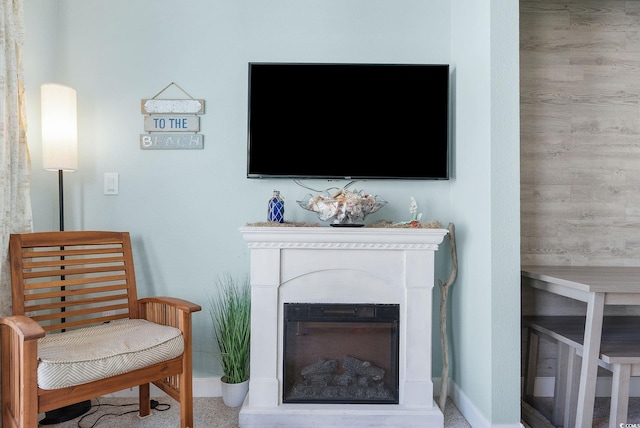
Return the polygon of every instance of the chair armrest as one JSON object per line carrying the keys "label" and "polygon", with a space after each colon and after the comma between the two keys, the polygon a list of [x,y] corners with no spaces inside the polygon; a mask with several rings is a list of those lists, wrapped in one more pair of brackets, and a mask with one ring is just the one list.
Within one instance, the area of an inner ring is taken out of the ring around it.
{"label": "chair armrest", "polygon": [[15,421],[7,419],[10,412],[14,412],[17,421],[15,426],[36,426],[38,410],[38,387],[37,377],[38,355],[38,339],[45,337],[45,331],[39,324],[23,314],[0,318],[0,337],[1,341],[0,352],[0,369],[2,373],[2,390],[3,419],[5,423]]}
{"label": "chair armrest", "polygon": [[27,341],[36,340],[45,336],[45,331],[35,320],[23,315],[15,315],[1,318],[0,319],[0,324],[5,325],[11,329],[18,337],[22,338],[22,341]]}
{"label": "chair armrest", "polygon": [[139,308],[149,303],[154,303],[169,306],[181,311],[189,313],[197,312],[201,310],[201,306],[185,300],[178,298],[162,296],[155,296],[153,297],[149,297],[138,299]]}
{"label": "chair armrest", "polygon": [[191,333],[191,323],[192,313],[202,310],[200,306],[182,299],[170,297],[158,296],[160,297],[150,297],[138,299],[138,316],[143,319],[162,325],[172,326],[180,329],[185,337],[185,339],[190,341]]}

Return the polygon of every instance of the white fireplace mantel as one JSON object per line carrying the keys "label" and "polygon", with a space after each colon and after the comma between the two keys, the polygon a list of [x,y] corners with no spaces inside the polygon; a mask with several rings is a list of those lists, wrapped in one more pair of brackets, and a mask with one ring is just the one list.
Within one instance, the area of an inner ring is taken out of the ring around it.
{"label": "white fireplace mantel", "polygon": [[[251,251],[251,282],[252,300],[250,390],[240,413],[240,427],[333,427],[338,426],[443,427],[443,416],[433,399],[433,386],[431,374],[432,291],[434,284],[434,254],[448,231],[444,229],[410,228],[270,227],[244,227],[240,230]],[[283,403],[283,311],[284,303],[376,303],[400,305],[399,404],[365,404]]]}

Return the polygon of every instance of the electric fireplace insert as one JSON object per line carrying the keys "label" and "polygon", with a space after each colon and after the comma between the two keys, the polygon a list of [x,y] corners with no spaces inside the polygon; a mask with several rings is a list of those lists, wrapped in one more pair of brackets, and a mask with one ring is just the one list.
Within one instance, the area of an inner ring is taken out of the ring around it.
{"label": "electric fireplace insert", "polygon": [[284,303],[284,314],[283,403],[399,404],[399,304],[328,304]]}

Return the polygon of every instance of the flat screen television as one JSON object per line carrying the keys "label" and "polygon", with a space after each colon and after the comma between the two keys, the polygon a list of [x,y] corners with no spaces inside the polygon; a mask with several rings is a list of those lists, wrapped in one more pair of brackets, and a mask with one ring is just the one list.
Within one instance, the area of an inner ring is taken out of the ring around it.
{"label": "flat screen television", "polygon": [[444,180],[449,178],[449,66],[443,64],[285,63],[249,63],[248,102],[248,147],[247,178],[394,179]]}

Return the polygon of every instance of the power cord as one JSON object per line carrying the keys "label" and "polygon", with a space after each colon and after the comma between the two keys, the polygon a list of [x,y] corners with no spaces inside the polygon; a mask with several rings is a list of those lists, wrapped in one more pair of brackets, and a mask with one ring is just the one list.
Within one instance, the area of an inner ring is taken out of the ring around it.
{"label": "power cord", "polygon": [[152,399],[151,401],[150,399],[151,409],[154,409],[158,411],[166,411],[170,409],[172,407],[168,404],[160,403],[157,401]]}
{"label": "power cord", "polygon": [[[91,425],[84,427],[81,424],[84,419],[95,414],[100,411],[101,407],[124,407],[137,406],[139,403],[123,404],[118,405],[114,404],[104,404],[100,403],[100,400],[96,398],[96,404],[92,406],[95,410],[82,416],[77,423],[78,428],[92,428],[96,427],[99,422],[105,417],[109,416],[113,416],[117,417],[132,413],[139,412],[139,408],[134,409],[119,413],[106,413],[99,416]],[[150,404],[151,409],[158,411],[166,411],[172,407],[168,404],[159,403],[159,401],[151,399]]]}
{"label": "power cord", "polygon": [[304,184],[299,180],[294,178],[293,182],[299,186],[311,191],[318,192],[325,192],[326,194],[330,194],[330,190],[345,190],[350,186],[360,180],[352,180],[341,188],[335,187],[325,188],[327,189],[321,190],[312,188]]}

